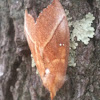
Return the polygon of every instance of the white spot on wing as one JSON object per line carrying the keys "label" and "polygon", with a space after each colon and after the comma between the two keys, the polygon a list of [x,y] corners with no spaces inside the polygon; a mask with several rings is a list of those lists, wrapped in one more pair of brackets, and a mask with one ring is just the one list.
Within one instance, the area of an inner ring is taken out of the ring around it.
{"label": "white spot on wing", "polygon": [[61,42],[59,45],[60,46],[62,46]]}
{"label": "white spot on wing", "polygon": [[50,74],[50,70],[48,69],[46,69],[45,72],[46,74]]}
{"label": "white spot on wing", "polygon": [[61,44],[60,42],[59,46],[64,46],[66,44]]}

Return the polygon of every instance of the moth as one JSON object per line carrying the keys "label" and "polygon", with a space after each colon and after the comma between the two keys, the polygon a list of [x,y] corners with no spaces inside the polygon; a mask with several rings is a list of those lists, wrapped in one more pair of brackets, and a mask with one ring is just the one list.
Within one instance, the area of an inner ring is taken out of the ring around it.
{"label": "moth", "polygon": [[24,25],[25,35],[27,39],[28,44],[32,54],[38,70],[44,86],[50,91],[51,100],[53,100],[54,96],[55,96],[57,91],[61,88],[65,81],[65,79],[67,68],[69,52],[69,44],[70,36],[68,24],[67,20],[66,15],[62,6],[59,0],[53,0],[53,2],[39,14],[39,16],[35,22],[34,18],[29,14],[28,13],[26,9],[25,12]]}

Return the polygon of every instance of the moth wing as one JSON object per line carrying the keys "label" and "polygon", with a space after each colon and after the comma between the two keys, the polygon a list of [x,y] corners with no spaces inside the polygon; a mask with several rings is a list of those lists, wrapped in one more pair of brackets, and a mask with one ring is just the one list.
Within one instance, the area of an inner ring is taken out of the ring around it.
{"label": "moth wing", "polygon": [[40,75],[43,76],[45,70],[44,67],[42,59],[40,55],[40,53],[39,48],[37,44],[38,44],[38,39],[37,41],[38,36],[36,31],[35,30],[35,22],[33,17],[29,14],[28,13],[26,9],[25,14],[25,19],[24,23],[25,21],[24,26],[25,33],[28,43],[30,49],[34,59],[37,67]]}
{"label": "moth wing", "polygon": [[35,46],[36,45],[34,45],[36,40],[35,39],[34,35],[35,33],[35,22],[33,17],[29,14],[28,13],[26,9],[25,12],[24,25],[25,35],[28,42],[29,47],[33,55],[35,52],[35,48],[34,50]]}
{"label": "moth wing", "polygon": [[51,39],[54,34],[55,31],[63,17],[64,15],[65,17],[65,15],[64,11],[59,1],[58,0],[54,0],[51,5],[50,5],[46,8],[43,10],[43,13],[42,11],[37,19],[36,26],[36,30],[39,42],[40,42],[40,45],[42,48],[46,46]]}

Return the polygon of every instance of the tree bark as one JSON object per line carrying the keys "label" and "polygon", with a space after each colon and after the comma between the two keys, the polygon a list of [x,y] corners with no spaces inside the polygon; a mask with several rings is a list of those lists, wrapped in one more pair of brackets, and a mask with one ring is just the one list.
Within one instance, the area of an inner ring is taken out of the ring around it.
{"label": "tree bark", "polygon": [[[50,100],[49,94],[48,90],[45,89],[40,78],[38,74],[36,74],[36,67],[31,67],[31,55],[26,39],[24,35],[24,12],[26,7],[29,11],[35,18],[36,19],[40,12],[49,4],[50,4],[51,0],[1,0],[0,3],[0,100]],[[100,100],[100,1],[98,0],[61,0],[62,6],[63,4],[64,9],[68,9],[73,21],[80,19],[89,12],[94,13],[92,14],[96,17],[93,23],[93,27],[95,28],[95,34],[94,38],[90,41],[88,45],[85,45],[81,42],[80,41],[76,51],[76,67],[68,67],[66,81],[62,88],[58,91],[56,96],[54,100]]]}

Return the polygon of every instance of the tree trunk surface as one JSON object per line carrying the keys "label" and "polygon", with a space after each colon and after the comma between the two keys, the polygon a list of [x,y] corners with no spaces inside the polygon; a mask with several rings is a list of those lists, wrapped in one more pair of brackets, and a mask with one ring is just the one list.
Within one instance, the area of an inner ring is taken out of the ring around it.
{"label": "tree trunk surface", "polygon": [[[0,100],[50,100],[50,98],[48,90],[44,88],[44,87],[40,78],[39,74],[36,74],[36,67],[31,67],[31,55],[26,39],[24,35],[24,14],[25,8],[28,8],[29,12],[36,18],[42,10],[50,4],[51,0],[0,0]],[[64,9],[68,9],[69,13],[73,20],[77,20],[83,18],[83,16],[90,12],[95,16],[95,20],[93,22],[93,26],[95,29],[95,35],[93,39],[91,39],[88,45],[85,45],[81,42],[80,41],[76,51],[76,67],[68,67],[66,81],[62,88],[58,91],[56,96],[53,100],[100,100],[100,0],[61,0],[61,4],[63,5]]]}

